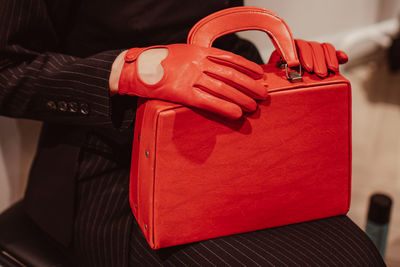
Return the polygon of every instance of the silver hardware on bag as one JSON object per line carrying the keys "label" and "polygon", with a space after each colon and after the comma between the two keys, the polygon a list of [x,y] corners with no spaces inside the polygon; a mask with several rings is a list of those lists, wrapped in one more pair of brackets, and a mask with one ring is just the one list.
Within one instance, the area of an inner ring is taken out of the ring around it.
{"label": "silver hardware on bag", "polygon": [[290,72],[289,73],[287,64],[285,63],[284,65],[287,79],[291,82],[294,83],[303,81],[302,80],[302,72],[301,63],[299,66],[299,70],[297,71],[292,71]]}
{"label": "silver hardware on bag", "polygon": [[145,155],[148,159],[149,155],[149,151],[145,151]]}

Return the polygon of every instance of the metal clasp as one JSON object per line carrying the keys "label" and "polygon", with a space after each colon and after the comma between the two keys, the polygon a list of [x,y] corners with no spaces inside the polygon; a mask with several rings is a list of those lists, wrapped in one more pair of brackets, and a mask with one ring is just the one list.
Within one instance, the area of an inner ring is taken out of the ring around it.
{"label": "metal clasp", "polygon": [[287,79],[291,82],[294,83],[303,81],[302,80],[302,71],[301,64],[299,65],[299,69],[300,70],[296,71],[297,70],[289,72],[288,69],[288,65],[285,63],[284,65]]}

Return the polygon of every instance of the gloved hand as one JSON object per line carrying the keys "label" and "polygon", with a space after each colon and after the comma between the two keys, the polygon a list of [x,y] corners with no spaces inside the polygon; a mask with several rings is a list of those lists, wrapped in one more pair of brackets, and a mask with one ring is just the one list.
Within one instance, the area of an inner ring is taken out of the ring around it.
{"label": "gloved hand", "polygon": [[263,70],[259,65],[235,54],[214,48],[208,48],[184,44],[173,44],[164,46],[157,46],[156,48],[163,47],[168,49],[168,55],[161,63],[164,69],[164,74],[160,81],[155,84],[146,83],[138,76],[138,57],[144,50],[153,48],[134,48],[127,51],[119,80],[118,93],[122,95],[134,95],[146,98],[165,100],[210,111],[223,116],[236,119],[242,116],[242,110],[251,112],[257,109],[256,99],[266,99],[268,91],[259,80],[263,77]]}
{"label": "gloved hand", "polygon": [[[346,53],[342,51],[336,50],[332,44],[328,43],[321,43],[310,41],[305,41],[300,39],[296,39],[295,42],[297,49],[299,58],[302,68],[308,72],[313,73],[317,75],[322,78],[327,77],[330,71],[335,73],[339,71],[339,64],[345,64],[348,60]],[[275,50],[271,55],[268,63],[280,63],[280,56]]]}

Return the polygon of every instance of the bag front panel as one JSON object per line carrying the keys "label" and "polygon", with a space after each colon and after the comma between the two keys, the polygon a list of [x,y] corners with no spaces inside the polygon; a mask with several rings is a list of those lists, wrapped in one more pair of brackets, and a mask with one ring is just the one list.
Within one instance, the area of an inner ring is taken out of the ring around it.
{"label": "bag front panel", "polygon": [[154,182],[154,240],[155,248],[171,246],[216,237],[332,216],[346,213],[349,207],[351,150],[350,121],[350,88],[347,82],[316,86],[273,92],[268,100],[261,103],[257,112],[238,121],[227,121],[216,116],[182,107],[172,109],[159,113],[157,125]]}

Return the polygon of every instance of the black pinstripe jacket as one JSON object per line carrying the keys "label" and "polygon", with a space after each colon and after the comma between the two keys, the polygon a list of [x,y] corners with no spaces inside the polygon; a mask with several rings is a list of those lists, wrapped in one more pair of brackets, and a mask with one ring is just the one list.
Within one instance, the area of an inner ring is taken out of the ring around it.
{"label": "black pinstripe jacket", "polygon": [[[139,1],[61,0],[0,0],[0,115],[45,121],[42,132],[37,153],[31,171],[25,198],[25,208],[28,213],[42,228],[64,244],[69,244],[73,222],[77,170],[82,158],[82,147],[111,158],[125,168],[129,168],[132,133],[131,127],[135,112],[136,98],[127,96],[109,97],[108,80],[112,63],[123,48],[155,44],[183,42],[190,27],[200,18],[214,11],[231,6],[230,1],[186,1],[180,0],[159,2],[154,0]],[[107,143],[107,147],[91,142],[93,135],[99,136]],[[228,50],[238,51],[241,47],[232,48]],[[170,12],[174,12],[174,16],[169,16]],[[241,5],[240,0],[234,5]]]}
{"label": "black pinstripe jacket", "polygon": [[[25,209],[37,224],[57,240],[65,244],[70,243],[73,231],[73,249],[81,266],[150,266],[175,265],[198,266],[210,265],[221,266],[283,266],[302,265],[385,266],[370,240],[345,216],[302,224],[271,231],[260,231],[200,242],[195,244],[156,251],[149,249],[131,214],[128,201],[129,166],[132,135],[132,126],[136,102],[134,97],[109,96],[108,79],[112,62],[121,49],[154,44],[184,42],[188,29],[200,18],[212,12],[233,5],[225,0],[166,0],[0,0],[0,115],[44,121],[40,142],[32,168],[25,198]],[[256,61],[260,59],[256,51],[246,43],[232,36],[220,42],[219,47],[238,53]],[[242,1],[235,1],[236,6]]]}

